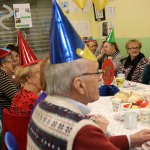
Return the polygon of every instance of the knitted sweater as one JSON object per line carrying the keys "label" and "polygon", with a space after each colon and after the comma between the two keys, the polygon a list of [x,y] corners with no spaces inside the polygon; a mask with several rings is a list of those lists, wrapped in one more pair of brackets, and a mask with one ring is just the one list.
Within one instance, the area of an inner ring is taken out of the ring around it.
{"label": "knitted sweater", "polygon": [[9,108],[11,103],[12,99],[16,93],[20,90],[19,86],[16,84],[6,72],[0,69],[0,103],[1,115],[2,117],[2,109],[5,108]]}
{"label": "knitted sweater", "polygon": [[[98,131],[102,136],[99,137],[95,136],[100,144],[100,139],[103,135],[103,139],[104,143],[107,143],[107,147],[112,149],[113,150],[117,150],[117,148],[108,139],[95,123],[91,121],[86,119],[86,117],[81,111],[81,110],[68,101],[63,97],[52,97],[48,96],[45,100],[40,102],[40,103],[35,109],[31,118],[29,125],[27,139],[27,149],[30,150],[35,150],[40,149],[47,150],[45,149],[64,150],[81,149],[83,148],[79,148],[79,145],[74,143],[81,141],[82,144],[82,140],[86,139],[88,137],[82,137],[80,131],[83,131],[84,135],[85,133],[86,126],[90,129],[93,128],[100,131]],[[128,149],[128,142],[126,136],[122,136],[122,140],[124,144],[123,144],[126,149]],[[84,149],[88,149],[89,148],[84,145],[83,145]],[[94,132],[92,133],[96,132],[92,129]],[[87,135],[89,131],[87,131]]]}

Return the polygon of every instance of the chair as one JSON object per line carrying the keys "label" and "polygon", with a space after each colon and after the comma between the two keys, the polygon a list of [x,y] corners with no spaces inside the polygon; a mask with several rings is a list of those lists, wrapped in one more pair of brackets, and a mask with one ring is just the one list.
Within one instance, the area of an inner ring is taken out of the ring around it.
{"label": "chair", "polygon": [[8,109],[4,108],[3,111],[3,132],[2,130],[3,142],[2,144],[3,150],[7,149],[6,148],[6,146],[4,142],[4,136],[7,131],[11,132],[14,136],[18,144],[19,149],[24,150],[26,150],[27,138],[27,131],[30,118],[31,115],[21,115],[11,114]]}
{"label": "chair", "polygon": [[15,138],[11,132],[6,132],[5,135],[4,139],[6,146],[8,150],[19,150],[18,145]]}

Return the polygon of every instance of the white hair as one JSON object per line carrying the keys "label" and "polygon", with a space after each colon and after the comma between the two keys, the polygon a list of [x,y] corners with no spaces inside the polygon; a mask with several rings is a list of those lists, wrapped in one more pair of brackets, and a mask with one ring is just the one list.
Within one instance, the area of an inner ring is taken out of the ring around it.
{"label": "white hair", "polygon": [[46,65],[44,75],[47,87],[46,88],[47,93],[50,95],[61,95],[67,93],[71,91],[71,86],[73,81],[75,77],[82,75],[82,74],[87,72],[88,66],[89,61],[85,59],[79,59],[68,63],[54,64],[48,64]]}

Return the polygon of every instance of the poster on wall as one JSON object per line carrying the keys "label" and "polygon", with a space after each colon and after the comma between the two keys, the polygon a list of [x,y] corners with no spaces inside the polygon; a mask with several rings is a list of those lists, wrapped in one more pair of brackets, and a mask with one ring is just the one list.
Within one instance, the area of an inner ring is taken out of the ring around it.
{"label": "poster on wall", "polygon": [[23,4],[13,4],[14,17],[15,23],[15,28],[28,28],[32,27],[31,13],[30,9],[30,5],[29,3],[25,3]]}
{"label": "poster on wall", "polygon": [[102,36],[108,36],[108,27],[107,22],[103,22],[102,25]]}
{"label": "poster on wall", "polygon": [[105,7],[103,10],[99,11],[97,10],[94,4],[93,5],[94,13],[95,21],[101,21],[105,20]]}
{"label": "poster on wall", "polygon": [[75,12],[79,13],[83,12],[82,13],[90,12],[90,0],[87,0],[86,3],[86,4],[83,10],[82,10],[79,8],[78,7],[72,0],[59,0],[59,3],[61,7],[64,11],[64,12],[68,13],[72,12],[70,13],[74,12],[77,13]]}
{"label": "poster on wall", "polygon": [[89,21],[85,21],[87,20],[83,21],[73,21],[71,22],[73,26],[76,30],[78,33],[79,34],[81,35],[79,36],[85,37],[89,37],[91,35],[90,32],[90,25]]}
{"label": "poster on wall", "polygon": [[107,17],[110,18],[114,18],[115,16],[115,6],[107,6],[106,10],[107,8]]}

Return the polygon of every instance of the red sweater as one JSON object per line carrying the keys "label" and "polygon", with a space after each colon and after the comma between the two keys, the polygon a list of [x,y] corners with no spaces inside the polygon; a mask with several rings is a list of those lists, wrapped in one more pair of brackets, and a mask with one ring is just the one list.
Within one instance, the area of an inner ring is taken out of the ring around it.
{"label": "red sweater", "polygon": [[127,136],[123,135],[119,136],[113,136],[109,137],[109,138],[105,136],[101,129],[97,128],[93,126],[88,125],[84,127],[78,132],[78,133],[74,141],[73,148],[73,150],[116,150],[120,149],[123,150],[127,150],[129,149],[129,145],[128,141]]}
{"label": "red sweater", "polygon": [[31,114],[33,107],[38,97],[39,96],[34,93],[30,91],[23,89],[21,89],[14,97],[11,104],[10,108],[10,112],[14,114],[21,115],[27,115]]}

